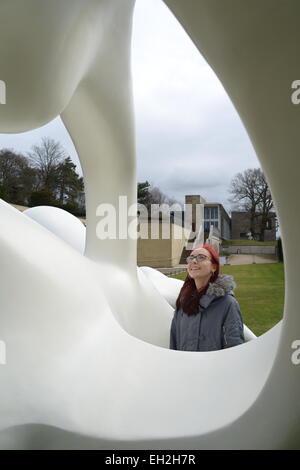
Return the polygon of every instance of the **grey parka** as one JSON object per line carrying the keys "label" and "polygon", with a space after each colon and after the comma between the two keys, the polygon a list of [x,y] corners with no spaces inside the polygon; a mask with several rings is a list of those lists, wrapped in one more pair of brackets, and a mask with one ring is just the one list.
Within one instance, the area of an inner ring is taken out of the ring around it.
{"label": "grey parka", "polygon": [[223,274],[218,276],[217,280],[210,284],[205,294],[202,295],[199,302],[199,312],[195,315],[188,315],[183,312],[181,308],[175,311],[171,326],[170,339],[170,349],[190,351],[212,351],[231,347],[245,342],[243,331],[243,322],[238,302],[234,297],[233,290],[236,286],[233,276]]}

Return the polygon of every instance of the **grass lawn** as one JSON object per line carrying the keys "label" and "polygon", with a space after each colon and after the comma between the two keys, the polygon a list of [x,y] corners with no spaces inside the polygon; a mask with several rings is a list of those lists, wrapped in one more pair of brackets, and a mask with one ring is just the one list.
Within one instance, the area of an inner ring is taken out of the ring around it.
{"label": "grass lawn", "polygon": [[[253,264],[247,265],[225,266],[221,266],[221,273],[233,275],[238,287],[235,290],[235,296],[239,303],[244,322],[254,333],[258,336],[266,332],[282,319],[284,302],[284,263],[267,263],[265,264]],[[179,279],[185,279],[186,273],[183,273],[173,276]]]}

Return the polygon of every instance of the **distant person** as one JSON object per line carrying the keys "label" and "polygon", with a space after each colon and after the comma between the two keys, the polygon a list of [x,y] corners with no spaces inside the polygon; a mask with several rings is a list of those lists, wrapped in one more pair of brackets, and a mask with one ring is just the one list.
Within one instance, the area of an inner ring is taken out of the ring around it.
{"label": "distant person", "polygon": [[232,347],[244,343],[243,322],[239,305],[234,296],[233,290],[236,286],[232,276],[219,274],[219,257],[216,251],[209,245],[204,244],[197,247],[187,259],[187,276],[177,299],[176,306],[170,332],[170,349],[189,351],[213,351]]}

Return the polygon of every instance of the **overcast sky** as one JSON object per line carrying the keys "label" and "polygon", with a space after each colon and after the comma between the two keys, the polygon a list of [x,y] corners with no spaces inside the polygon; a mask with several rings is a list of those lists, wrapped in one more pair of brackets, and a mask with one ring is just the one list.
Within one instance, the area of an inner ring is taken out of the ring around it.
{"label": "overcast sky", "polygon": [[[147,180],[167,194],[184,203],[184,194],[200,194],[209,202],[221,202],[228,211],[228,188],[232,177],[243,170],[260,166],[250,141],[236,112],[220,82],[166,6],[159,0],[137,0],[134,18],[132,57],[132,64],[136,125],[137,173],[139,182]],[[79,169],[79,161],[71,140],[60,119],[57,118],[49,124],[33,131],[20,134],[0,135],[0,148],[6,147],[25,153],[45,135],[60,141]]]}

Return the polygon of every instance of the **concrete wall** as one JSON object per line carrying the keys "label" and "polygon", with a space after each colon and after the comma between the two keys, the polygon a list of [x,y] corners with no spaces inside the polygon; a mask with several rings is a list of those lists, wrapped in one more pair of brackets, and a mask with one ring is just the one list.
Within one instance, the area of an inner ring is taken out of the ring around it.
{"label": "concrete wall", "polygon": [[[250,228],[250,218],[249,213],[246,212],[232,211],[231,216],[231,237],[233,240],[237,240],[241,238],[239,233],[245,233],[249,232]],[[271,212],[270,217],[272,228],[264,231],[264,241],[275,241],[276,239],[275,214]],[[260,226],[259,224],[261,217],[257,217],[257,222],[254,226],[255,233],[260,233]]]}
{"label": "concrete wall", "polygon": [[227,213],[223,207],[222,205],[219,206],[220,210],[221,228],[221,237],[222,237],[226,239],[231,239],[231,220]]}
{"label": "concrete wall", "polygon": [[[137,262],[138,266],[163,267],[173,267],[179,264],[182,252],[184,248],[189,235],[189,231],[175,224],[170,225],[167,223],[154,221],[150,223],[146,222],[140,222],[139,231],[144,233],[148,232],[148,239],[143,238],[139,238],[137,244]],[[151,238],[151,227],[155,232],[159,234],[159,238],[155,239]],[[168,239],[163,239],[163,234],[165,237],[169,231],[170,235]]]}
{"label": "concrete wall", "polygon": [[243,254],[276,254],[276,246],[270,245],[260,245],[246,246],[236,245],[233,245],[229,246],[222,246],[222,250],[227,251],[231,254],[238,254],[236,253]]}

